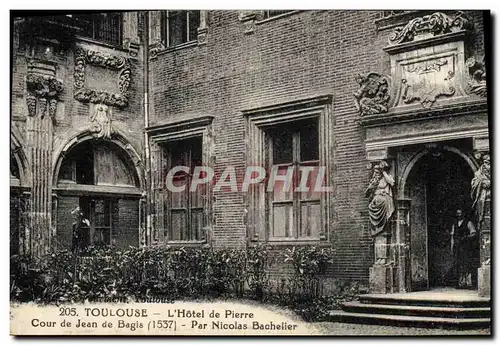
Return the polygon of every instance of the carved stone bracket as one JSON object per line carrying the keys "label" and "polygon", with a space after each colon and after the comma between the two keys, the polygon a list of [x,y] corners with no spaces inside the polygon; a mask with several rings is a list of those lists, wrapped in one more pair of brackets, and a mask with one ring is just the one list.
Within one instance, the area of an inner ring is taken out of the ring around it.
{"label": "carved stone bracket", "polygon": [[241,11],[239,14],[239,18],[240,22],[244,25],[244,33],[247,34],[252,34],[255,30],[255,23],[257,19],[257,14],[255,11],[247,10],[245,11]]}
{"label": "carved stone bracket", "polygon": [[473,57],[471,57],[464,63],[468,69],[468,80],[469,92],[486,98],[487,93],[486,78],[486,71],[484,59],[484,56],[479,60]]}
{"label": "carved stone bracket", "polygon": [[47,109],[49,116],[54,117],[56,113],[58,100],[63,90],[63,82],[53,76],[31,73],[27,75],[26,80],[27,95],[26,99],[29,116],[35,116],[37,113],[37,107],[41,117],[45,116]]}
{"label": "carved stone bracket", "polygon": [[155,43],[151,45],[150,44],[149,51],[150,58],[156,58],[158,54],[159,53],[165,50],[166,48],[164,44],[161,42],[159,41]]}
{"label": "carved stone bracket", "polygon": [[389,102],[390,98],[389,91],[389,78],[380,74],[373,72],[366,74],[360,74],[355,78],[360,87],[354,94],[355,104],[357,109],[361,115],[370,115],[374,114],[387,113],[389,108]]}
{"label": "carved stone bracket", "polygon": [[[75,53],[74,84],[74,98],[81,102],[87,102],[107,105],[122,108],[128,106],[129,89],[131,78],[131,69],[128,60],[124,57],[101,53],[96,51],[86,50],[78,48]],[[87,64],[103,68],[119,71],[118,85],[120,92],[115,93],[105,90],[99,90],[91,89],[86,86],[85,68]]]}
{"label": "carved stone bracket", "polygon": [[461,11],[458,11],[453,18],[441,12],[436,12],[432,14],[417,18],[410,21],[403,27],[396,28],[389,38],[389,43],[395,45],[416,40],[417,36],[427,37],[430,36],[436,36],[458,31],[471,31],[473,27],[472,21]]}

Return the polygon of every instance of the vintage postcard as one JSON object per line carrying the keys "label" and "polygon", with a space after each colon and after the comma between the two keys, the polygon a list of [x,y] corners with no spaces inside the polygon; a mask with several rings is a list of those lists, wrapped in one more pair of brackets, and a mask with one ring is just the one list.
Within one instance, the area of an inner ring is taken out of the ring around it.
{"label": "vintage postcard", "polygon": [[128,11],[12,11],[10,169],[10,335],[203,335],[354,335],[483,335],[491,335],[491,240],[490,133],[487,82],[491,65],[491,12],[473,10],[162,10]]}

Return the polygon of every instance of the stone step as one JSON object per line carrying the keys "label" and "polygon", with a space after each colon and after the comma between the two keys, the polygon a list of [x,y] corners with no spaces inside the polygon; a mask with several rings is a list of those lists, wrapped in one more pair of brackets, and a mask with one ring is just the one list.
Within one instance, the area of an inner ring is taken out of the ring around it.
{"label": "stone step", "polygon": [[490,318],[455,318],[433,317],[397,315],[375,314],[356,313],[340,310],[338,311],[331,311],[329,315],[329,321],[334,322],[365,324],[383,325],[412,327],[429,328],[443,328],[462,329],[485,328],[490,327]]}
{"label": "stone step", "polygon": [[356,302],[343,303],[342,310],[347,312],[358,313],[396,315],[419,316],[439,317],[460,318],[489,318],[491,314],[491,309],[488,307],[471,307],[467,308],[461,307],[447,307],[425,306],[382,304],[372,304]]}
{"label": "stone step", "polygon": [[429,295],[411,294],[399,294],[369,294],[359,295],[359,302],[367,304],[378,304],[395,305],[418,306],[448,307],[463,308],[473,308],[490,307],[491,302],[489,298],[485,298],[473,296],[459,296],[447,295],[449,296],[438,295],[434,296],[430,294]]}

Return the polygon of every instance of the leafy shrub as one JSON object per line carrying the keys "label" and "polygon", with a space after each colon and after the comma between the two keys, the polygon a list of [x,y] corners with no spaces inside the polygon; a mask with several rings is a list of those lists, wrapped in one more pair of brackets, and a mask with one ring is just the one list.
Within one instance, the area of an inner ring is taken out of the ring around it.
{"label": "leafy shrub", "polygon": [[[356,295],[358,289],[350,284],[338,284],[336,293],[326,296],[322,294],[323,279],[326,269],[332,258],[333,250],[311,246],[287,248],[283,256],[271,255],[271,247],[257,244],[246,249],[223,249],[191,247],[152,247],[140,248],[88,247],[78,256],[67,250],[54,251],[38,259],[17,255],[11,257],[11,300],[21,302],[34,301],[38,303],[50,303],[123,300],[146,300],[150,298],[160,298],[164,300],[187,299],[201,299],[222,297],[254,299],[268,303],[289,307],[307,320],[320,320],[325,318],[328,311],[339,306],[341,302]],[[274,282],[270,276],[271,266],[277,263],[290,263],[293,269],[292,275]]]}

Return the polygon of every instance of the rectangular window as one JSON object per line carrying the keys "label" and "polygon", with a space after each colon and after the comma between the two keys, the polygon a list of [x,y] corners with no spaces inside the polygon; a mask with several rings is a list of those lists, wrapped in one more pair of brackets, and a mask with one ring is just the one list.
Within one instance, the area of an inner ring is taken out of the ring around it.
{"label": "rectangular window", "polygon": [[116,12],[111,13],[83,14],[77,14],[72,16],[75,20],[78,27],[82,29],[81,35],[95,40],[115,45],[121,45],[122,41],[122,23],[123,25],[122,13]]}
{"label": "rectangular window", "polygon": [[203,230],[203,205],[204,185],[199,186],[193,191],[190,190],[194,170],[196,166],[201,166],[202,162],[202,137],[195,137],[195,138],[173,141],[167,145],[167,171],[177,166],[185,166],[190,168],[190,172],[180,171],[175,174],[172,179],[172,185],[176,187],[180,187],[184,186],[184,190],[179,192],[175,191],[167,191],[169,200],[166,204],[165,217],[165,223],[168,229],[168,239],[171,241],[199,241],[203,239],[202,228]]}
{"label": "rectangular window", "polygon": [[277,16],[287,13],[292,12],[292,10],[264,10],[263,16],[265,20],[266,19]]}
{"label": "rectangular window", "polygon": [[270,213],[270,239],[299,239],[318,238],[321,231],[320,193],[314,190],[318,173],[319,159],[318,119],[309,119],[286,123],[268,131],[268,139],[270,171],[275,171],[277,175],[286,175],[290,168],[294,170],[287,188],[286,182],[280,180],[274,183],[273,190],[268,197],[268,202]]}
{"label": "rectangular window", "polygon": [[170,47],[197,40],[198,34],[198,28],[200,25],[200,10],[173,10],[171,11],[164,11],[163,16],[163,27],[162,32],[163,36],[163,40],[166,46]]}

